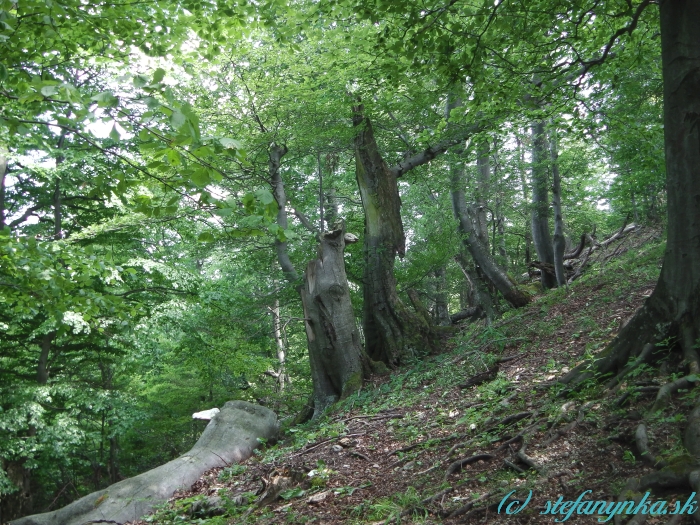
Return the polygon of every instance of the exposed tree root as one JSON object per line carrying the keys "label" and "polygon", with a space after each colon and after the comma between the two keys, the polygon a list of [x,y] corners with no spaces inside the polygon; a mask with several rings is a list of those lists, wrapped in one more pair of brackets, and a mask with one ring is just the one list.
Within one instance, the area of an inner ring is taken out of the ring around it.
{"label": "exposed tree root", "polygon": [[544,443],[545,446],[550,444],[560,437],[566,435],[583,421],[586,412],[595,402],[588,402],[579,409],[577,418],[566,426],[560,429],[554,429],[561,417],[561,415],[557,417]]}
{"label": "exposed tree root", "polygon": [[654,404],[652,407],[652,412],[657,412],[663,410],[667,405],[672,395],[679,390],[692,388],[696,380],[696,376],[685,376],[662,386],[659,390]]}
{"label": "exposed tree root", "polygon": [[622,371],[606,383],[606,388],[611,389],[621,384],[623,378],[643,364],[651,361],[652,355],[655,348],[655,345],[648,343],[643,348],[640,354],[634,362],[625,366]]}
{"label": "exposed tree root", "polygon": [[445,473],[445,480],[454,473],[461,471],[465,466],[479,461],[487,461],[493,459],[495,456],[491,454],[478,454],[473,456],[452,462]]}
{"label": "exposed tree root", "polygon": [[423,445],[432,445],[449,441],[462,438],[467,436],[467,434],[454,434],[441,438],[429,438],[425,440],[394,450],[386,455],[393,455],[402,452],[407,452],[416,448]]}
{"label": "exposed tree root", "polygon": [[617,407],[621,407],[633,394],[644,393],[650,393],[652,392],[657,393],[660,388],[659,386],[646,386],[644,387],[640,387],[633,389],[628,390],[624,392],[621,396],[614,401],[613,405]]}
{"label": "exposed tree root", "polygon": [[546,473],[546,468],[542,465],[541,465],[529,456],[525,452],[527,444],[523,442],[523,444],[516,454],[517,458],[526,465],[530,468],[535,470],[541,473]]}
{"label": "exposed tree root", "polygon": [[663,468],[667,466],[667,462],[661,458],[655,456],[650,450],[646,428],[646,426],[642,423],[637,428],[635,435],[635,439],[638,451],[639,452],[644,463],[652,467],[659,468]]}
{"label": "exposed tree root", "polygon": [[477,386],[486,382],[494,379],[497,375],[499,369],[499,365],[497,364],[492,367],[484,372],[483,372],[472,377],[466,382],[457,386],[461,389],[469,388],[473,386]]}

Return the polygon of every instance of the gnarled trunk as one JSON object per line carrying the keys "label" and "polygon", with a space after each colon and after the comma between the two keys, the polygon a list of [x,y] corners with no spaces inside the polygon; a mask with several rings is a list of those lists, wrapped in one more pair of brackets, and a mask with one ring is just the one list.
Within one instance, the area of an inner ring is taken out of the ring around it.
{"label": "gnarled trunk", "polygon": [[354,110],[353,123],[356,129],[355,145],[356,163],[356,175],[365,214],[365,233],[364,244],[365,258],[363,324],[367,354],[374,360],[394,365],[431,347],[430,326],[421,318],[410,311],[398,297],[394,272],[394,263],[396,255],[403,257],[405,250],[405,239],[400,212],[400,202],[396,172],[388,168],[378,149],[370,120],[362,115],[362,106],[355,106]]}
{"label": "gnarled trunk", "polygon": [[305,274],[304,285],[301,289],[313,386],[314,417],[321,415],[330,405],[359,390],[363,384],[363,378],[369,374],[369,363],[363,351],[359,334],[355,321],[344,264],[345,232],[343,228],[321,234],[318,258],[309,262]]}

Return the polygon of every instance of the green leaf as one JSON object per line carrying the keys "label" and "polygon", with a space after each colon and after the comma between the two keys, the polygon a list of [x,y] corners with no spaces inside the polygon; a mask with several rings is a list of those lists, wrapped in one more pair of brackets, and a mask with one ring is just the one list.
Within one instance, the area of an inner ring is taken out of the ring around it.
{"label": "green leaf", "polygon": [[58,87],[53,85],[46,85],[41,88],[41,94],[45,97],[50,97],[58,93]]}
{"label": "green leaf", "polygon": [[134,87],[139,88],[141,88],[145,86],[149,83],[149,81],[147,77],[143,75],[135,75],[133,79],[133,83]]}
{"label": "green leaf", "polygon": [[211,242],[215,241],[215,237],[212,233],[208,232],[203,232],[199,234],[198,239],[199,242]]}
{"label": "green leaf", "polygon": [[261,189],[256,191],[255,195],[260,201],[264,205],[268,205],[276,201],[275,200],[274,197],[270,191],[266,189]]}
{"label": "green leaf", "polygon": [[170,118],[170,123],[175,129],[179,129],[184,126],[187,120],[184,114],[178,111],[174,111]]}
{"label": "green leaf", "polygon": [[152,83],[157,84],[155,83],[160,83],[163,79],[166,73],[164,69],[160,68],[158,68],[154,73]]}
{"label": "green leaf", "polygon": [[204,187],[211,182],[208,171],[204,168],[200,168],[192,173],[191,179],[194,184],[198,187]]}
{"label": "green leaf", "polygon": [[109,135],[110,138],[115,141],[119,141],[121,137],[117,129],[117,127],[116,123],[114,123],[110,132]]}

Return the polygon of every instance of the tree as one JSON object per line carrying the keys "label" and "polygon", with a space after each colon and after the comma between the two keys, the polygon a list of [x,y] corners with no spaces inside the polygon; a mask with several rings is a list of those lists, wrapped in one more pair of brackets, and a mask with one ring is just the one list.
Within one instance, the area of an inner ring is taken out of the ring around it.
{"label": "tree", "polygon": [[600,353],[592,363],[585,363],[574,369],[561,380],[565,383],[576,384],[597,374],[616,374],[618,380],[630,369],[624,367],[631,358],[652,359],[653,344],[669,336],[677,337],[690,373],[697,374],[700,370],[700,362],[695,345],[700,333],[700,246],[696,234],[700,225],[700,151],[697,144],[700,139],[700,100],[697,95],[700,84],[700,41],[695,37],[700,19],[700,4],[689,0],[666,0],[660,4],[664,116],[664,135],[668,209],[667,244],[660,276],[654,291],[643,306],[604,351]]}

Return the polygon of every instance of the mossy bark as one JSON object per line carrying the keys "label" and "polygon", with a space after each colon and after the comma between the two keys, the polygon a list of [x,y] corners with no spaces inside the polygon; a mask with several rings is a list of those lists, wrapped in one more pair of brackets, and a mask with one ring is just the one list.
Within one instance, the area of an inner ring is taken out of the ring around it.
{"label": "mossy bark", "polygon": [[403,257],[405,250],[405,239],[400,212],[400,200],[396,173],[390,170],[379,152],[370,120],[364,117],[362,106],[356,106],[354,110],[356,175],[365,214],[365,226],[364,249],[365,254],[363,324],[367,354],[374,360],[381,361],[391,366],[397,366],[402,360],[431,351],[431,326],[406,307],[398,296],[394,274],[394,264],[396,255]]}

